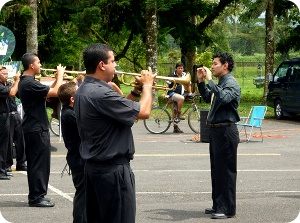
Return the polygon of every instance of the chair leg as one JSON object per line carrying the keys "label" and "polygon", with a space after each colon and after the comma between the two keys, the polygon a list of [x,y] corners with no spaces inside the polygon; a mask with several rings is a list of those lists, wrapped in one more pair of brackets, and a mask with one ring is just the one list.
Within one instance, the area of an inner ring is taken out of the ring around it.
{"label": "chair leg", "polygon": [[262,140],[261,142],[263,142],[263,136],[261,126],[260,128]]}

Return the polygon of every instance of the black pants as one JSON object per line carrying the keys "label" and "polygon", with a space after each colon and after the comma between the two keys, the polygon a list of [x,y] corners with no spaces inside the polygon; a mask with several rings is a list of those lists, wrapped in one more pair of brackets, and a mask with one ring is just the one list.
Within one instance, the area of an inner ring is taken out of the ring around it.
{"label": "black pants", "polygon": [[234,124],[229,126],[222,126],[218,128],[209,128],[209,135],[210,143],[209,147],[210,151],[211,173],[212,192],[213,208],[218,213],[223,213],[227,215],[235,215],[236,211],[236,190],[237,168],[237,149],[239,141],[239,135],[237,127]]}
{"label": "black pants", "polygon": [[73,201],[73,223],[83,223],[87,222],[86,217],[85,199],[85,195],[84,176],[84,172],[73,172],[72,170],[72,178],[75,189],[76,189],[75,194]]}
{"label": "black pants", "polygon": [[135,187],[135,182],[134,175],[129,164],[116,164],[102,165],[98,163],[92,163],[87,161],[85,168],[86,201],[87,219],[88,223],[135,223],[136,208]]}
{"label": "black pants", "polygon": [[25,149],[24,137],[22,125],[22,121],[20,115],[16,112],[15,114],[11,114],[10,117],[10,127],[9,148],[7,156],[7,160],[6,167],[11,167],[13,164],[13,143],[15,144],[16,154],[16,166],[20,165],[25,164],[26,160]]}
{"label": "black pants", "polygon": [[29,193],[28,198],[29,202],[33,202],[40,198],[43,198],[47,193],[50,171],[50,157],[51,153],[50,138],[49,130],[30,132],[24,134],[25,142],[25,148],[27,160],[27,176],[29,189]]}
{"label": "black pants", "polygon": [[6,164],[7,154],[8,150],[9,138],[9,125],[10,127],[9,117],[7,113],[5,114],[0,114],[0,176],[6,176],[6,170],[5,172]]}

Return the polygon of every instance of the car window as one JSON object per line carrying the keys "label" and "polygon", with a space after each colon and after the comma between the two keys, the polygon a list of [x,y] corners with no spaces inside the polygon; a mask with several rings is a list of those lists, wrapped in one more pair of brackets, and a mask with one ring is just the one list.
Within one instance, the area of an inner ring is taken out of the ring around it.
{"label": "car window", "polygon": [[295,64],[293,68],[293,72],[291,76],[290,81],[293,81],[300,80],[300,66],[299,64]]}
{"label": "car window", "polygon": [[[285,77],[290,75],[288,74],[287,76],[289,65],[290,64],[283,63],[285,64],[281,64],[279,68],[278,68],[276,73],[274,75],[274,81],[282,81],[288,77]],[[289,71],[291,71],[290,69]]]}

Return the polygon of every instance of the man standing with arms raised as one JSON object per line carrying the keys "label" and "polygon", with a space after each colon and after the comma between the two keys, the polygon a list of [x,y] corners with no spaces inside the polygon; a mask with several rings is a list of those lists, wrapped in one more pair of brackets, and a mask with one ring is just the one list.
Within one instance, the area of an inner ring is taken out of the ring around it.
{"label": "man standing with arms raised", "polygon": [[[91,44],[83,53],[84,63],[86,70],[86,75],[82,84],[75,94],[74,108],[81,141],[80,151],[82,158],[86,160],[85,173],[87,222],[108,223],[134,223],[136,211],[135,184],[134,175],[130,166],[130,160],[132,160],[135,150],[131,128],[136,119],[147,119],[150,115],[152,104],[152,88],[153,80],[152,71],[142,70],[141,77],[137,77],[137,82],[141,83],[141,88],[135,87],[125,98],[119,94],[108,84],[114,77],[116,65],[112,48],[104,44]],[[134,101],[142,94],[139,102]]]}
{"label": "man standing with arms raised", "polygon": [[49,124],[45,104],[46,97],[57,97],[57,91],[63,80],[63,75],[66,68],[61,66],[62,65],[57,66],[57,78],[54,83],[50,87],[42,84],[35,80],[35,75],[40,74],[41,63],[37,55],[33,53],[25,53],[22,57],[22,62],[24,69],[24,71],[21,77],[18,90],[24,111],[24,116],[22,125],[23,127],[25,143],[25,149],[27,160],[27,176],[29,189],[28,202],[29,206],[34,207],[52,207],[56,204],[44,196],[48,193],[47,192],[50,173],[50,162],[51,150],[49,128]]}
{"label": "man standing with arms raised", "polygon": [[[207,123],[209,126],[209,137],[210,143],[209,148],[210,152],[211,174],[213,208],[204,209],[206,214],[212,214],[211,218],[216,219],[222,219],[234,217],[236,213],[236,189],[237,167],[237,149],[239,141],[239,133],[236,124],[240,119],[238,112],[241,91],[238,83],[231,73],[234,66],[234,61],[231,55],[227,53],[218,53],[213,56],[212,74],[207,67],[198,68],[197,72],[198,82],[198,86],[201,96],[206,103],[211,103],[211,107],[207,119]],[[212,79],[212,75],[218,79],[218,85]],[[204,80],[208,80],[206,86]]]}

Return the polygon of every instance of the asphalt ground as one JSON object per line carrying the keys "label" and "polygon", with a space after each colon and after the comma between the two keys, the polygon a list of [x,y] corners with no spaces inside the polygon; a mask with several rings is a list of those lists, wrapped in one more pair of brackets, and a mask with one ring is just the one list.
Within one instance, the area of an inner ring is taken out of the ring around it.
{"label": "asphalt ground", "polygon": [[[194,134],[189,128],[186,121],[180,122],[180,128],[185,132],[181,134],[174,134],[171,127],[165,134],[155,135],[147,132],[141,120],[132,127],[133,131],[136,149],[135,157],[131,164],[136,180],[137,210],[136,223],[156,223],[179,222],[184,223],[231,222],[254,223],[259,222],[268,223],[291,222],[298,216],[300,209],[300,164],[299,160],[300,154],[299,144],[300,140],[300,120],[281,120],[268,119],[263,121],[263,130],[264,142],[262,143],[257,130],[254,133],[254,138],[257,142],[244,142],[244,135],[240,134],[242,141],[239,145],[238,154],[237,203],[237,214],[235,218],[223,220],[211,220],[209,215],[204,214],[204,209],[212,206],[211,197],[210,170],[208,148],[209,144],[199,141],[199,135]],[[14,177],[9,181],[0,181],[0,211],[2,215],[8,222],[17,223],[32,223],[47,222],[72,223],[72,201],[74,190],[71,178],[66,172],[61,178],[61,173],[66,163],[65,158],[66,150],[62,141],[56,136],[51,136],[52,146],[51,172],[48,192],[47,196],[57,204],[52,208],[44,208],[28,207],[27,200],[28,189],[26,173],[13,171]],[[0,223],[7,222],[1,218]],[[300,223],[300,218],[296,221]]]}

